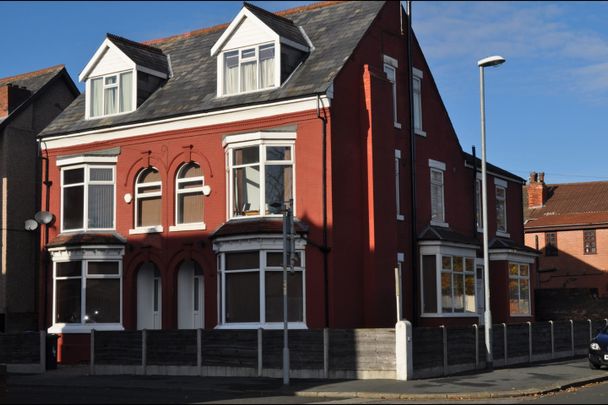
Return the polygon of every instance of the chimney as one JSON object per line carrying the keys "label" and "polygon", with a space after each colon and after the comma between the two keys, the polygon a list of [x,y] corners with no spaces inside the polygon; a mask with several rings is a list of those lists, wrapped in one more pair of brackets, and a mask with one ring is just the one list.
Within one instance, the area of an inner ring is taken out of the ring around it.
{"label": "chimney", "polygon": [[8,84],[0,87],[0,118],[8,115],[29,98],[33,94],[24,87],[14,86],[16,85]]}
{"label": "chimney", "polygon": [[538,208],[543,206],[546,201],[547,189],[544,179],[545,173],[543,172],[538,173],[534,172],[530,172],[529,184],[527,189],[528,197],[528,208]]}

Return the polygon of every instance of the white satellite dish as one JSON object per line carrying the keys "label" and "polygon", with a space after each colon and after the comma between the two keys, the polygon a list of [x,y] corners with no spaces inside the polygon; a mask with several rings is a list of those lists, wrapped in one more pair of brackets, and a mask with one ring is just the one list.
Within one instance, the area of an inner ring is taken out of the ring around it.
{"label": "white satellite dish", "polygon": [[38,227],[38,223],[36,220],[32,219],[27,219],[25,222],[25,230],[29,231],[33,231],[37,229]]}
{"label": "white satellite dish", "polygon": [[54,220],[54,216],[52,213],[45,211],[40,211],[36,213],[34,217],[36,221],[40,224],[44,224],[46,225],[50,223]]}

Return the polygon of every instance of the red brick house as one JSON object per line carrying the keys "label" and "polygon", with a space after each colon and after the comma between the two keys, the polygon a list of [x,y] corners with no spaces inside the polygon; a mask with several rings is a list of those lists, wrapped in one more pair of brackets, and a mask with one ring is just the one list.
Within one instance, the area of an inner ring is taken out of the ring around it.
{"label": "red brick house", "polygon": [[25,222],[34,218],[36,212],[40,211],[41,167],[44,161],[39,159],[39,149],[36,136],[65,108],[80,94],[63,65],[59,65],[0,79],[0,332],[16,332],[26,330],[36,330],[38,322],[38,306],[37,281],[39,230],[24,227]]}
{"label": "red brick house", "polygon": [[[279,205],[293,198],[298,233],[296,269],[289,277],[290,328],[391,327],[396,320],[394,267],[402,269],[403,315],[419,324],[477,324],[481,300],[480,235],[476,222],[475,187],[479,162],[462,150],[418,43],[412,39],[413,116],[410,120],[407,18],[398,2],[326,2],[273,14],[246,3],[230,24],[140,44],[109,34],[80,75],[88,90],[42,133],[45,151],[49,155],[51,187],[44,188],[57,219],[43,248],[49,251],[53,262],[46,271],[50,294],[46,298],[50,316],[40,321],[50,332],[62,334],[64,347],[86,344],[91,329],[254,328],[282,328],[281,285],[282,222]],[[490,181],[497,193],[490,195],[491,255],[494,316],[497,323],[532,319],[531,285],[534,254],[523,245],[521,178],[490,165]]]}
{"label": "red brick house", "polygon": [[524,191],[525,217],[525,235],[526,245],[541,250],[542,254],[539,258],[537,287],[543,289],[547,288],[556,289],[575,288],[596,289],[600,296],[608,295],[608,216],[608,182],[601,181],[564,184],[545,184],[544,173],[533,173]]}

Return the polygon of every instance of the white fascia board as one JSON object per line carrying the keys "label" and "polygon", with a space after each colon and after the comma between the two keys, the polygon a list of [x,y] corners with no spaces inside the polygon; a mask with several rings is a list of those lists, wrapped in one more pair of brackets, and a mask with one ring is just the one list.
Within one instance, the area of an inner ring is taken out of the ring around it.
{"label": "white fascia board", "polygon": [[[267,104],[248,106],[191,115],[141,123],[118,126],[49,137],[40,140],[46,144],[48,150],[73,146],[144,136],[161,132],[181,130],[208,126],[225,124],[239,121],[265,118],[284,114],[317,110],[317,95],[298,99],[286,100]],[[322,96],[320,100],[327,101],[327,107],[331,105],[330,101],[326,96]]]}
{"label": "white fascia board", "polygon": [[310,48],[298,43],[284,37],[280,37],[280,41],[281,43],[304,52],[309,52]]}
{"label": "white fascia board", "polygon": [[136,69],[139,71],[158,77],[162,79],[167,79],[168,75],[164,73],[139,65],[136,65]]}
{"label": "white fascia board", "polygon": [[517,250],[511,249],[490,249],[489,254],[489,261],[508,261],[512,262],[521,263],[533,264],[535,260],[539,255],[531,252],[522,252]]}
{"label": "white fascia board", "polygon": [[247,9],[244,6],[241,10],[226,29],[211,49],[211,56],[214,57],[221,51],[223,47],[226,42],[235,31],[240,24],[244,18],[250,18],[259,25],[276,39],[279,37],[277,33],[271,29],[265,24],[257,17]]}
{"label": "white fascia board", "polygon": [[137,67],[136,66],[135,62],[130,58],[123,52],[113,43],[107,38],[106,38],[91,59],[87,64],[79,76],[79,81],[82,82],[86,80],[89,74],[92,70],[97,64],[104,53],[106,49],[111,49],[116,51],[127,60],[131,62],[133,68]]}
{"label": "white fascia board", "polygon": [[57,158],[56,166],[59,167],[78,164],[93,163],[101,163],[116,164],[119,156],[71,156],[73,157],[61,158]]}
{"label": "white fascia board", "polygon": [[274,132],[258,131],[258,132],[239,134],[225,136],[223,140],[222,145],[224,147],[229,144],[233,144],[245,142],[249,141],[266,140],[290,140],[295,141],[297,137],[296,133],[291,131],[283,132]]}

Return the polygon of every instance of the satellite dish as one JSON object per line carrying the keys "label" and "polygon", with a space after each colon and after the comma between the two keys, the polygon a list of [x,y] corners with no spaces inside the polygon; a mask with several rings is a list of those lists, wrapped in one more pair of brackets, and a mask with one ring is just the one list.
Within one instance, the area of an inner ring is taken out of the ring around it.
{"label": "satellite dish", "polygon": [[36,220],[32,219],[27,219],[25,222],[25,230],[29,231],[33,231],[37,229],[38,227],[38,223]]}
{"label": "satellite dish", "polygon": [[44,224],[46,225],[50,223],[54,220],[54,216],[52,213],[45,211],[40,211],[36,213],[34,217],[36,221],[40,224]]}

